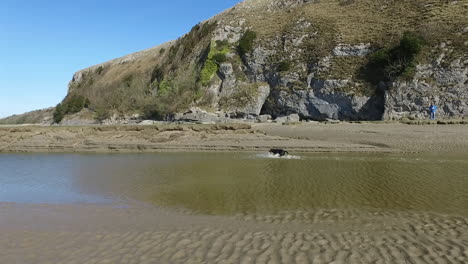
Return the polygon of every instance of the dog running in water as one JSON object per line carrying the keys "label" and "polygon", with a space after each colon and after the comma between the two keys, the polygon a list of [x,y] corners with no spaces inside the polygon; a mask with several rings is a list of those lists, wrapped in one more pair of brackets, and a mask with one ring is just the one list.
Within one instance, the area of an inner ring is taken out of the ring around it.
{"label": "dog running in water", "polygon": [[282,149],[270,149],[269,152],[270,153],[274,155],[279,155],[277,156],[282,157],[289,154],[288,152]]}

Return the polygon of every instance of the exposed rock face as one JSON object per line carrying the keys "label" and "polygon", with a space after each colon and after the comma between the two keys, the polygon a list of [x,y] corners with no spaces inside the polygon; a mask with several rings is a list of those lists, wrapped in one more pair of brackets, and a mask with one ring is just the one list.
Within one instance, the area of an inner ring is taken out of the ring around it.
{"label": "exposed rock face", "polygon": [[86,109],[84,109],[78,113],[73,114],[67,116],[62,120],[61,125],[70,126],[75,126],[80,125],[78,126],[92,125],[97,123],[97,121],[93,119],[93,114],[90,110]]}
{"label": "exposed rock face", "polygon": [[227,123],[232,123],[245,122],[250,123],[256,121],[253,119],[235,119],[231,118],[229,114],[224,112],[219,111],[214,113],[206,111],[197,107],[192,107],[190,110],[184,113],[179,113],[175,114],[172,121],[180,122],[184,122],[204,124]]}
{"label": "exposed rock face", "polygon": [[[272,57],[278,56],[278,49],[274,45],[281,45],[281,49],[287,52],[283,60],[300,59],[294,55],[303,53],[301,44],[309,35],[302,32],[311,26],[309,22],[299,19],[294,28],[298,29],[302,34],[282,35],[281,41],[277,40],[265,46],[259,45],[244,57],[247,69],[246,74],[252,82],[268,82],[269,85],[259,86],[257,97],[245,106],[229,108],[227,112],[234,116],[257,116],[263,114],[279,117],[292,114],[299,114],[303,119],[320,120],[369,120],[415,118],[428,118],[427,107],[433,102],[440,106],[439,116],[450,118],[468,115],[468,95],[467,86],[468,60],[461,58],[454,61],[447,65],[442,66],[443,55],[432,64],[418,65],[416,75],[411,81],[388,83],[381,83],[373,94],[363,94],[345,92],[363,85],[350,76],[340,76],[344,79],[330,79],[318,78],[322,72],[329,71],[334,65],[335,58],[363,58],[375,51],[370,43],[353,45],[345,44],[337,44],[328,56],[323,57],[317,64],[309,65],[298,63],[292,66],[287,72],[279,73],[271,62]],[[219,88],[218,98],[227,98],[235,94],[239,87],[246,84],[239,81],[231,63],[222,63],[219,70],[222,83],[214,82]],[[224,35],[218,34],[215,39],[232,41]],[[223,31],[232,31],[232,27],[224,27]],[[296,1],[286,1],[285,3],[295,5]],[[270,98],[268,103],[264,106],[268,94]],[[230,36],[237,40],[237,35],[231,34]],[[234,33],[243,31],[240,29],[235,29]],[[446,50],[451,51],[443,45]]]}
{"label": "exposed rock face", "polygon": [[219,122],[224,121],[225,118],[220,117],[218,114],[214,113],[210,113],[199,108],[192,108],[187,112],[180,115],[176,115],[175,120],[176,121],[193,122],[205,124],[210,124]]}
{"label": "exposed rock face", "polygon": [[300,116],[297,114],[290,114],[292,115],[277,117],[274,121],[277,123],[288,123],[299,122],[300,120]]}
{"label": "exposed rock face", "polygon": [[[292,69],[285,73],[277,73],[273,65],[268,64],[269,58],[276,55],[275,51],[264,47],[257,47],[246,60],[253,79],[259,81],[268,81],[273,89],[268,104],[262,113],[277,116],[282,116],[297,113],[304,119],[321,120],[333,119],[348,120],[378,120],[382,118],[383,110],[383,94],[377,94],[368,96],[343,92],[351,87],[361,85],[348,79],[323,79],[314,77],[332,66],[332,60],[336,57],[363,57],[371,52],[370,44],[350,45],[340,44],[333,49],[330,56],[325,57],[318,63],[308,67],[304,64],[298,64]],[[301,53],[301,45],[289,45],[287,51],[297,55]],[[296,36],[289,36],[289,40],[283,36],[283,43],[294,43]],[[305,24],[303,20],[300,24]]]}
{"label": "exposed rock face", "polygon": [[272,118],[271,115],[259,115],[257,119],[258,119],[259,122],[270,122]]}
{"label": "exposed rock face", "polygon": [[375,120],[380,118],[380,111],[373,112],[378,107],[379,103],[378,97],[371,97],[349,96],[338,94],[322,94],[316,95],[313,90],[301,90],[303,91],[285,92],[282,91],[274,97],[277,99],[277,105],[281,106],[280,111],[275,115],[279,115],[282,113],[297,113],[303,117],[303,118],[317,120],[335,119],[346,120]]}
{"label": "exposed rock face", "polygon": [[233,67],[231,63],[222,63],[219,68],[219,71],[222,78],[222,82],[219,91],[220,89],[220,96],[223,97],[228,97],[232,95],[236,90],[237,79],[234,73]]}
{"label": "exposed rock face", "polygon": [[236,116],[257,116],[259,115],[264,104],[266,100],[270,93],[270,87],[269,85],[265,83],[266,84],[258,84],[251,99],[243,106],[233,108],[233,111]]}
{"label": "exposed rock face", "polygon": [[455,118],[464,116],[468,116],[468,53],[464,56],[453,61],[449,65],[441,66],[441,60],[437,60],[432,64],[428,64],[418,65],[416,74],[413,80],[405,82],[396,82],[392,84],[385,96],[385,112],[384,119],[400,119],[404,118],[415,119],[424,119],[429,118],[429,114],[428,108],[432,102],[438,106],[437,116],[441,118]]}
{"label": "exposed rock face", "polygon": [[244,32],[244,28],[240,26],[236,27],[230,26],[231,25],[227,25],[223,27],[218,27],[214,33],[214,35],[213,40],[217,41],[218,40],[226,40],[230,43],[234,43],[238,42]]}
{"label": "exposed rock face", "polygon": [[333,49],[333,53],[331,53],[335,56],[364,56],[369,54],[372,52],[371,43],[363,44],[362,43],[358,45],[352,45],[340,44],[336,47]]}
{"label": "exposed rock face", "polygon": [[[410,1],[392,1],[383,7],[368,0],[350,1],[345,8],[336,1],[300,0],[245,0],[235,7],[195,27],[181,39],[77,72],[69,86],[69,93],[77,93],[90,99],[92,106],[113,108],[123,116],[146,109],[142,105],[152,100],[157,101],[149,106],[164,104],[170,112],[163,115],[176,121],[209,123],[218,122],[228,122],[231,117],[265,121],[292,115],[308,120],[370,120],[416,118],[428,118],[427,108],[432,101],[439,106],[439,117],[456,118],[468,115],[468,39],[467,18],[451,28],[458,31],[456,37],[461,39],[457,45],[443,39],[436,39],[437,43],[445,41],[440,47],[433,46],[425,47],[424,56],[417,61],[414,76],[405,78],[395,77],[379,79],[375,82],[363,77],[362,69],[380,48],[389,49],[395,45],[408,27],[385,30],[396,17],[391,10],[403,10],[408,7],[421,8],[418,12],[399,13],[397,18],[407,24],[416,23],[414,27],[423,26],[425,22],[417,22],[419,12],[433,11],[432,8],[453,12],[457,11],[457,1],[449,6],[441,3],[434,7],[414,4]],[[358,24],[368,30],[362,33],[360,29],[349,34],[355,27],[347,27],[347,23],[353,23],[363,17],[364,11],[376,25]],[[255,32],[256,36],[249,40],[244,39],[248,32]],[[339,9],[343,17],[332,12]],[[428,28],[425,33],[438,33]],[[391,32],[393,39],[386,40]],[[241,44],[247,47],[242,51]],[[97,95],[101,98],[89,98]]]}

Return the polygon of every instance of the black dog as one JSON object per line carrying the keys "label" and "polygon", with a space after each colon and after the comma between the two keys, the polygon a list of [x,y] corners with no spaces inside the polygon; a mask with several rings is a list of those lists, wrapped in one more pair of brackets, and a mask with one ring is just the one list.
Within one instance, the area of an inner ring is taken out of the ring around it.
{"label": "black dog", "polygon": [[282,149],[270,149],[269,151],[271,154],[278,155],[281,157],[289,154],[288,152]]}

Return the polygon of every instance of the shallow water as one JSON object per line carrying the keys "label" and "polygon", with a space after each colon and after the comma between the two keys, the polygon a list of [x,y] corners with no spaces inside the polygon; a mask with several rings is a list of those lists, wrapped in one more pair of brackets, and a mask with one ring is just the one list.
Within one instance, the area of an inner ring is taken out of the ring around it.
{"label": "shallow water", "polygon": [[200,213],[213,214],[263,213],[270,214],[291,210],[326,209],[342,208],[351,209],[363,209],[406,210],[461,215],[468,215],[468,154],[441,155],[433,154],[364,154],[360,153],[338,154],[299,154],[284,158],[278,158],[262,153],[159,153],[155,154],[90,155],[70,154],[0,154],[0,202],[39,203],[98,203],[123,204],[136,201],[150,203],[171,208],[184,209]]}

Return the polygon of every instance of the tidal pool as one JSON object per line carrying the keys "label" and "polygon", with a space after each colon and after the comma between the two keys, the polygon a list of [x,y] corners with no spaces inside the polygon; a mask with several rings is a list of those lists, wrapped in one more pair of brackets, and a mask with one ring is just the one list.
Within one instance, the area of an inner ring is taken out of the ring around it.
{"label": "tidal pool", "polygon": [[4,154],[0,155],[0,202],[35,203],[95,203],[122,204],[134,202],[143,202],[165,207],[188,210],[204,214],[272,214],[284,211],[319,209],[366,209],[405,210],[460,215],[468,216],[468,154],[404,154],[360,153],[332,154],[328,153],[298,154],[291,158],[276,158],[260,153],[157,153],[153,154]]}

